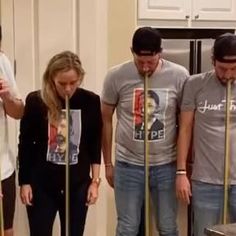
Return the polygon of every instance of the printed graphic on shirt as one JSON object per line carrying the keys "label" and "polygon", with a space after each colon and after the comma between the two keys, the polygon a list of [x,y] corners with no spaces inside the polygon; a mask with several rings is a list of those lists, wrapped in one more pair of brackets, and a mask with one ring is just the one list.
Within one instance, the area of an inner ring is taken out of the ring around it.
{"label": "printed graphic on shirt", "polygon": [[[204,113],[210,111],[219,111],[226,110],[226,100],[224,99],[222,100],[220,101],[222,102],[215,104],[217,103],[212,103],[207,100],[202,101],[204,102],[199,102],[197,109],[200,113]],[[236,111],[236,100],[232,100],[234,99],[230,100],[230,108],[229,106],[230,111]]]}
{"label": "printed graphic on shirt", "polygon": [[[168,90],[158,89],[148,89],[147,106],[147,114],[148,136],[148,141],[157,141],[165,139],[165,111],[167,106],[168,96]],[[134,89],[134,102],[133,111],[134,117],[133,121],[134,133],[134,137],[133,135],[134,140],[144,140],[145,136],[144,123],[144,91],[142,88]]]}
{"label": "printed graphic on shirt", "polygon": [[[66,132],[67,128],[66,115],[66,111],[62,110],[59,123],[57,127],[51,124],[49,124],[48,133],[48,148],[47,161],[49,161],[55,164],[60,164],[64,165],[65,163],[66,145]],[[70,165],[73,165],[78,163],[78,159],[79,149],[81,134],[81,110],[70,110],[70,116],[69,120],[70,126],[69,149],[69,161]]]}

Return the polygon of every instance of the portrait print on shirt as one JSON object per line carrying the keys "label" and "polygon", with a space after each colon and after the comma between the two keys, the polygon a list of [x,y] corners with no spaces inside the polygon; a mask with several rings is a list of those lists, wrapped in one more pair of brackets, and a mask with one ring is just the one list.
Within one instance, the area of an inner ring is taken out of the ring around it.
{"label": "portrait print on shirt", "polygon": [[[147,118],[148,132],[148,141],[154,141],[163,140],[165,137],[165,122],[164,124],[165,116],[165,111],[167,99],[167,91],[159,89],[149,89],[147,92],[147,114],[148,120]],[[134,137],[133,135],[134,140],[144,140],[145,136],[144,123],[144,91],[141,87],[134,90],[134,104],[133,111],[134,117],[133,121],[134,125],[133,124],[134,130]]]}
{"label": "portrait print on shirt", "polygon": [[[60,164],[64,165],[66,162],[65,163],[66,147],[66,132],[67,128],[66,115],[66,111],[64,110],[63,109],[60,115],[60,119],[57,127],[51,124],[49,124],[48,133],[48,146],[47,161],[49,161],[55,164]],[[73,165],[78,163],[78,159],[79,149],[81,134],[81,110],[70,110],[70,129],[69,134],[70,132],[69,143],[69,161],[70,165]]]}

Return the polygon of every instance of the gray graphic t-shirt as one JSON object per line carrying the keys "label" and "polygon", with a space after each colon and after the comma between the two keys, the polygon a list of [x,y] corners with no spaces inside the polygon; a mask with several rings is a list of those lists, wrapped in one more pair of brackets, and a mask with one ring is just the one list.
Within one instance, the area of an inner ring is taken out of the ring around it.
{"label": "gray graphic t-shirt", "polygon": [[[116,106],[117,121],[116,132],[116,160],[123,161],[133,164],[140,165],[144,165],[144,89],[144,78],[138,72],[133,62],[130,61],[113,68],[109,71],[106,77],[103,90],[102,97],[102,102]],[[157,165],[169,163],[176,159],[176,133],[177,129],[176,124],[178,111],[182,94],[183,85],[188,76],[187,70],[181,66],[165,60],[163,62],[161,70],[152,74],[148,79],[148,94],[147,99],[148,111],[148,133],[150,165]]]}
{"label": "gray graphic t-shirt", "polygon": [[[223,184],[224,176],[224,160],[225,150],[224,146],[225,134],[225,120],[226,98],[226,87],[216,78],[215,71],[192,76],[187,82],[185,87],[181,109],[183,111],[195,111],[194,132],[193,136],[194,140],[193,146],[194,154],[194,159],[192,179],[204,182],[216,184]],[[230,145],[230,162],[231,170],[230,179],[232,184],[236,184],[236,147],[233,143],[236,138],[236,85],[235,82],[232,86],[232,95],[230,105],[231,116],[230,137],[231,142]]]}

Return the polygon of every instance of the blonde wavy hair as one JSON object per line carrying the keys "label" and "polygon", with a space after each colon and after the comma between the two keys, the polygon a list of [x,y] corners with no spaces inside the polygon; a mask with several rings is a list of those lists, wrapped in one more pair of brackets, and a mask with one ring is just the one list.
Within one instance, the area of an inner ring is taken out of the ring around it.
{"label": "blonde wavy hair", "polygon": [[43,75],[42,88],[41,92],[41,96],[44,102],[48,108],[48,118],[51,123],[55,123],[58,121],[60,112],[62,108],[61,102],[58,94],[56,89],[54,79],[59,72],[66,72],[72,69],[72,70],[76,71],[78,75],[80,78],[80,83],[82,82],[85,73],[78,55],[70,51],[64,51],[55,55],[51,58]]}

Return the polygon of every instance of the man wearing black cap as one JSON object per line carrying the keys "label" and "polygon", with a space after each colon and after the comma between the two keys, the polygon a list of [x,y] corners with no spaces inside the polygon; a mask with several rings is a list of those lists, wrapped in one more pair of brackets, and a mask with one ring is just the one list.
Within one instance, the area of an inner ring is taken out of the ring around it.
{"label": "man wearing black cap", "polygon": [[[189,197],[193,195],[194,227],[194,236],[204,236],[204,228],[221,223],[223,206],[224,190],[223,186],[224,180],[224,164],[225,148],[224,144],[225,136],[226,87],[226,83],[230,80],[232,89],[231,93],[230,108],[231,125],[230,128],[230,140],[233,142],[236,138],[236,40],[236,35],[227,33],[217,38],[214,43],[212,60],[214,66],[214,70],[204,73],[192,76],[187,82],[184,91],[182,105],[181,104],[180,129],[178,144],[177,167],[177,178],[176,182],[177,192],[177,196],[182,200],[189,203]],[[229,216],[230,222],[236,222],[236,145],[229,142],[230,150],[230,156],[229,197]],[[192,133],[193,129],[194,162],[192,176],[192,193],[189,182],[186,176],[186,161]]]}
{"label": "man wearing black cap", "polygon": [[[103,151],[106,173],[106,177],[110,186],[114,187],[118,222],[116,232],[116,236],[137,236],[140,221],[141,211],[144,200],[145,185],[144,150],[144,136],[141,129],[137,129],[137,124],[143,123],[143,99],[140,99],[144,89],[144,77],[148,78],[148,94],[159,99],[148,99],[148,110],[147,112],[148,120],[159,120],[159,124],[155,130],[148,127],[149,163],[150,167],[149,184],[150,194],[153,201],[153,211],[155,215],[156,223],[160,236],[178,236],[176,221],[175,173],[176,169],[176,123],[183,85],[188,76],[187,70],[181,66],[165,60],[161,58],[161,37],[159,33],[156,29],[149,27],[143,27],[136,30],[133,36],[131,51],[134,59],[110,69],[106,77],[104,84],[102,98],[102,108],[104,125],[103,136]],[[115,109],[117,114],[115,167],[113,172],[112,153],[112,119]]]}

